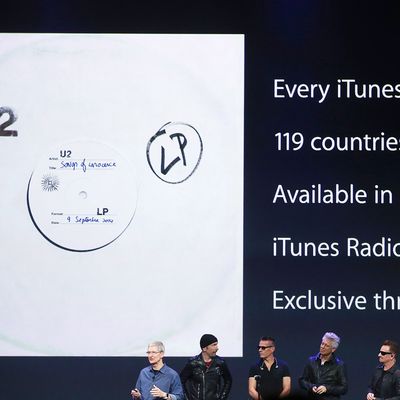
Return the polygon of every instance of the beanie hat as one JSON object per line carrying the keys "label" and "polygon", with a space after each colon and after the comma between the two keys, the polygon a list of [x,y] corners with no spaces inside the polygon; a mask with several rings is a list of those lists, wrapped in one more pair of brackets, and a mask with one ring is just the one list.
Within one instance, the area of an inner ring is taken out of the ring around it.
{"label": "beanie hat", "polygon": [[202,349],[213,343],[218,342],[218,340],[214,335],[210,334],[205,334],[201,337],[200,341],[200,345],[201,349]]}

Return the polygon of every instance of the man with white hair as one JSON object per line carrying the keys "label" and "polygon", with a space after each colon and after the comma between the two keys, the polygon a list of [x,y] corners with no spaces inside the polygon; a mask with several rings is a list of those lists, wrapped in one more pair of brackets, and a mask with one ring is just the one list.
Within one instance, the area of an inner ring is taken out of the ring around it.
{"label": "man with white hair", "polygon": [[139,375],[135,388],[130,392],[134,400],[154,400],[158,399],[171,400],[183,400],[184,396],[180,379],[178,373],[174,370],[166,365],[163,360],[165,349],[162,342],[157,341],[149,344],[146,352],[150,365],[142,369]]}
{"label": "man with white hair", "polygon": [[310,399],[333,400],[341,399],[339,397],[347,392],[347,375],[345,365],[342,360],[335,356],[334,354],[338,347],[341,339],[333,332],[326,332],[322,338],[319,351],[316,355],[309,357],[308,362],[305,367],[302,376],[299,381],[300,387],[306,390]]}

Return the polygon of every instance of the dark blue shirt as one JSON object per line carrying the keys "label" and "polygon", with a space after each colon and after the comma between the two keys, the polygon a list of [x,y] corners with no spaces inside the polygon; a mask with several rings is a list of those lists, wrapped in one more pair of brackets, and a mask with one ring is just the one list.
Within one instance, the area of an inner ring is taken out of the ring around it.
{"label": "dark blue shirt", "polygon": [[150,366],[147,367],[141,370],[135,388],[137,388],[141,394],[141,400],[153,400],[155,399],[150,392],[154,385],[164,392],[170,394],[172,400],[183,400],[184,398],[183,390],[179,376],[176,371],[164,364],[160,370],[156,371]]}

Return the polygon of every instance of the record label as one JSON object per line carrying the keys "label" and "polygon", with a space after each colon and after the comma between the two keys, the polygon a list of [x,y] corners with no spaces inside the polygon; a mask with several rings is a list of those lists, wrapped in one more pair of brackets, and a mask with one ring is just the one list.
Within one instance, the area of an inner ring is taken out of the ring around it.
{"label": "record label", "polygon": [[98,249],[111,243],[121,235],[132,221],[136,209],[137,199],[137,186],[133,167],[128,160],[111,147],[100,142],[79,140],[56,146],[52,149],[41,159],[31,175],[28,188],[28,206],[31,217],[35,225],[45,238],[55,245],[68,250],[77,251],[89,251]]}

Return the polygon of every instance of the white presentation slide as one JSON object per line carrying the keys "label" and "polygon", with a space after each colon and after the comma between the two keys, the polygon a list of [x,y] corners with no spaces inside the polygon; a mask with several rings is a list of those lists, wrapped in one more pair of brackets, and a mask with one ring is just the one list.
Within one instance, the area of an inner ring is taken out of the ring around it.
{"label": "white presentation slide", "polygon": [[0,356],[144,356],[148,342],[159,340],[164,342],[167,356],[188,356],[200,352],[199,339],[204,332],[217,335],[222,356],[242,356],[243,256],[243,181],[244,35],[38,34],[0,34],[0,160],[2,221],[0,225]]}

